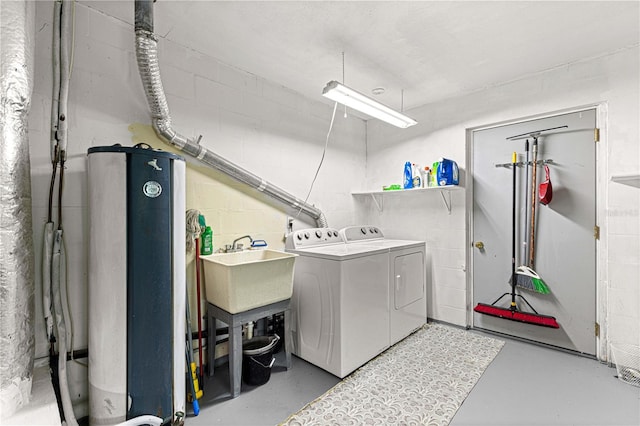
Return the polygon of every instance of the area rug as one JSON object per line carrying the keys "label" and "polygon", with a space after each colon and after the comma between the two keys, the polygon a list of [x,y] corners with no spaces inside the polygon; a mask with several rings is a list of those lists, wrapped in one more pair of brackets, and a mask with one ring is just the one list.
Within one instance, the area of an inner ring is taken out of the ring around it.
{"label": "area rug", "polygon": [[430,323],[383,353],[353,373],[317,399],[313,401],[291,416],[282,425],[288,426],[309,425],[448,425],[462,403],[483,373],[504,345],[502,341],[457,328],[437,323]]}

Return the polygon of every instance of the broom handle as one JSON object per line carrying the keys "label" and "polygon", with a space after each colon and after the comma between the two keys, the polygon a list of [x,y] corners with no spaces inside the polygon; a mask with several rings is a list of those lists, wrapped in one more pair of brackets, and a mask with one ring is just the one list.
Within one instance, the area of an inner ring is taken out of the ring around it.
{"label": "broom handle", "polygon": [[515,291],[516,281],[516,244],[516,168],[517,156],[516,152],[513,152],[512,157],[512,167],[513,171],[512,182],[512,248],[512,258],[511,281],[511,309],[516,310],[516,301],[515,303],[516,295]]}
{"label": "broom handle", "polygon": [[530,161],[529,152],[529,141],[530,140],[526,139],[525,146],[526,157],[525,168],[525,177],[524,184],[525,188],[524,207],[525,216],[524,221],[525,230],[523,233],[523,248],[522,252],[521,265],[526,263],[529,267],[527,260],[527,250],[529,242],[529,232],[527,232],[528,221],[529,211],[528,204],[529,196],[529,159]]}
{"label": "broom handle", "polygon": [[532,152],[533,152],[533,157],[531,191],[531,213],[530,224],[529,247],[529,262],[528,266],[534,270],[535,245],[534,243],[535,235],[535,218],[536,200],[536,196],[537,168],[537,161],[538,141],[537,137],[534,137]]}
{"label": "broom handle", "polygon": [[201,301],[201,273],[200,252],[199,239],[195,238],[196,252],[195,264],[196,268],[196,281],[197,293],[196,297],[197,303],[197,314],[198,318],[197,322],[198,328],[198,346],[199,362],[198,366],[199,370],[199,374],[202,378],[204,370],[203,363],[203,357],[202,334],[202,324]]}

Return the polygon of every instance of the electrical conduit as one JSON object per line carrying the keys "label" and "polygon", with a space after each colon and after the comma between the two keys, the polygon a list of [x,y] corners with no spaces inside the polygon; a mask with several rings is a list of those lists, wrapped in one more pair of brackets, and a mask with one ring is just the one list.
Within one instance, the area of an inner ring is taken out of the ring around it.
{"label": "electrical conduit", "polygon": [[275,199],[304,213],[313,219],[318,227],[327,227],[327,221],[322,211],[237,165],[227,160],[199,144],[200,139],[189,139],[175,131],[172,127],[168,106],[160,75],[157,51],[157,38],[153,31],[153,0],[135,0],[135,9],[136,54],[140,76],[151,112],[153,128],[159,137],[164,141],[217,170],[270,196]]}

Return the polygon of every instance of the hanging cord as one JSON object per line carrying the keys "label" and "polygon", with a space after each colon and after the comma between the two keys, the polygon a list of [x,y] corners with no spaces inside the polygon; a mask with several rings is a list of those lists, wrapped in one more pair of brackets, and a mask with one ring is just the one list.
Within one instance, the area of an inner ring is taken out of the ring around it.
{"label": "hanging cord", "polygon": [[[343,50],[342,55],[342,84],[345,85],[346,85],[345,78],[345,54]],[[347,118],[347,107],[345,103],[344,108],[344,118]]]}
{"label": "hanging cord", "polygon": [[[326,138],[325,145],[322,154],[321,159],[317,168],[313,179],[306,197],[303,203],[306,205],[313,188],[318,175],[324,161],[325,156],[333,126],[337,109],[338,104],[339,103],[335,102],[331,119],[330,124]],[[297,219],[302,211],[302,207],[301,206],[294,219]]]}

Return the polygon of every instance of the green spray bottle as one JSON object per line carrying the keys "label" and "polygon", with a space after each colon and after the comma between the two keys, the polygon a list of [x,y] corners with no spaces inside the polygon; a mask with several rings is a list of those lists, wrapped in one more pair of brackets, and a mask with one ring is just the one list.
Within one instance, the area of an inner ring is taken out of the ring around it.
{"label": "green spray bottle", "polygon": [[437,177],[437,172],[439,164],[439,162],[434,162],[432,165],[431,171],[431,175],[430,186],[434,187],[439,185]]}
{"label": "green spray bottle", "polygon": [[201,255],[211,255],[213,252],[213,232],[210,226],[206,226],[205,230],[201,236]]}

